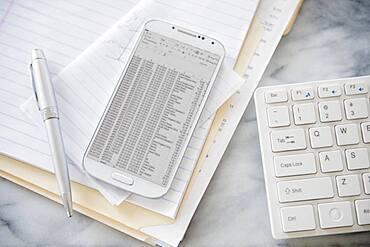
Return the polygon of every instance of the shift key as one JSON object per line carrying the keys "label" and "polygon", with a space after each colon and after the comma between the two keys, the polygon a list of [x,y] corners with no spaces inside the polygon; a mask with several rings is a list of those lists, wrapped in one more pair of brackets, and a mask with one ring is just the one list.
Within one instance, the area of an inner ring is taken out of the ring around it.
{"label": "shift key", "polygon": [[332,198],[334,195],[332,180],[330,177],[321,177],[319,178],[314,178],[298,180],[282,181],[277,183],[279,200],[281,202],[290,202],[319,199]]}

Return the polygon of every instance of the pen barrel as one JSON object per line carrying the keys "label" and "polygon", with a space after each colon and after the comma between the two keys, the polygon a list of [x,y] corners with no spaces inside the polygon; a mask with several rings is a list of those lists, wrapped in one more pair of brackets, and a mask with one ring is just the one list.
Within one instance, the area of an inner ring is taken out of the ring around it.
{"label": "pen barrel", "polygon": [[36,95],[36,99],[38,103],[39,109],[41,110],[48,107],[57,107],[55,92],[54,94],[54,87],[50,75],[46,59],[42,56],[33,59],[31,65],[32,78],[34,90]]}
{"label": "pen barrel", "polygon": [[58,118],[51,118],[44,121],[49,143],[54,169],[58,184],[59,190],[61,195],[66,193],[71,194],[71,190],[69,180],[68,166],[64,148],[64,144],[63,142]]}
{"label": "pen barrel", "polygon": [[40,109],[40,111],[42,118],[43,121],[50,119],[55,118],[59,119],[59,115],[58,112],[57,107],[53,106],[48,106],[50,107],[46,107],[42,109]]}

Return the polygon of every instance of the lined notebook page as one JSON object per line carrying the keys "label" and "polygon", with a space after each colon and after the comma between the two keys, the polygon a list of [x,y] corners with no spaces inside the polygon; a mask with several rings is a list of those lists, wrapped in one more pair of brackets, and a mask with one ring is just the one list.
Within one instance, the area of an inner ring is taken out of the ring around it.
{"label": "lined notebook page", "polygon": [[[50,71],[54,75],[58,73],[88,46],[122,17],[136,4],[138,0],[84,0],[77,1],[67,0],[55,0],[51,1],[43,0],[0,0],[0,152],[19,160],[29,163],[46,170],[53,171],[47,140],[44,132],[42,131],[19,110],[19,106],[32,94],[31,84],[28,72],[28,67],[30,60],[31,49],[38,47],[44,49],[49,62]],[[84,184],[92,185],[76,170],[72,167],[72,178]]]}
{"label": "lined notebook page", "polygon": [[[137,6],[105,35],[103,36],[59,74],[54,81],[57,93],[57,99],[61,115],[62,127],[68,154],[75,162],[81,165],[84,153],[108,101],[110,96],[127,60],[136,37],[144,22],[150,19],[164,19],[215,38],[219,40],[224,44],[226,51],[223,73],[224,78],[218,88],[220,92],[212,97],[215,101],[225,100],[224,91],[232,91],[236,81],[240,80],[227,71],[227,66],[232,67],[251,21],[257,5],[257,1],[245,0],[236,1],[231,4],[221,0],[193,1],[170,0],[170,1],[156,0],[152,1],[143,1]],[[211,124],[209,117],[217,108],[210,107],[204,122],[197,126],[169,192],[163,197],[154,200],[132,195],[128,200],[133,203],[170,217],[175,217],[198,157]],[[39,118],[34,103],[28,103],[25,107],[28,113]]]}

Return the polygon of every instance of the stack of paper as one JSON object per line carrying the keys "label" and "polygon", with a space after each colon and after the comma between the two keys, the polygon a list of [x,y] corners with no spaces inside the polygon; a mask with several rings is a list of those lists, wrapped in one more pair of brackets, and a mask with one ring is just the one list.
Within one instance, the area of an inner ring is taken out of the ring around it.
{"label": "stack of paper", "polygon": [[[56,75],[71,62],[84,50],[114,24],[136,4],[139,0],[125,0],[121,1],[109,0],[103,2],[98,0],[81,1],[77,2],[60,0],[49,1],[43,0],[34,1],[24,0],[5,0],[0,2],[0,152],[15,159],[23,161],[45,170],[49,171],[53,170],[47,139],[44,132],[31,120],[25,116],[19,107],[33,93],[28,70],[30,59],[30,51],[34,48],[42,48],[46,53],[52,75]],[[88,186],[94,186],[90,181],[86,179],[80,171],[72,166],[72,179]]]}
{"label": "stack of paper", "polygon": [[[217,1],[190,3],[177,0],[163,2],[159,0],[149,0],[141,2],[104,35],[57,76],[54,80],[61,117],[61,123],[68,156],[82,169],[83,156],[117,81],[126,63],[137,36],[143,24],[150,19],[163,19],[216,38],[224,44],[226,51],[226,59],[212,91],[201,120],[194,133],[169,192],[164,196],[158,199],[149,199],[135,195],[130,196],[129,201],[133,203],[170,217],[174,218],[179,207],[211,124],[210,118],[222,104],[228,98],[240,87],[243,81],[231,68],[234,63],[254,14],[256,7],[256,2],[246,0],[241,2],[249,5],[250,12],[245,10],[245,4],[242,9],[233,5],[221,4]],[[23,107],[32,118],[41,121],[35,102],[31,101]],[[114,195],[113,203],[120,203],[127,195],[112,188],[112,191],[106,184],[105,189],[110,196]],[[101,181],[93,180],[100,185]],[[196,6],[197,11],[193,11]],[[219,27],[224,24],[224,28]]]}
{"label": "stack of paper", "polygon": [[19,107],[32,93],[28,69],[30,58],[30,51],[36,47],[42,48],[47,54],[51,73],[55,75],[71,62],[96,39],[134,6],[139,1],[131,0],[117,1],[113,0],[103,1],[93,0],[76,2],[72,1],[57,0],[53,1],[3,0],[0,4],[0,121],[0,152],[20,160],[25,161],[46,170],[50,167],[50,159],[48,145],[38,131],[33,122],[25,118]]}
{"label": "stack of paper", "polygon": [[[237,71],[243,74],[248,67],[250,77],[256,78],[247,82],[242,89],[238,92],[219,110],[209,131],[204,131],[207,138],[196,166],[176,220],[172,221],[165,217],[161,217],[151,211],[136,207],[129,203],[123,203],[118,207],[110,206],[97,192],[77,183],[73,183],[75,209],[110,226],[153,245],[170,246],[177,246],[183,237],[192,217],[215,170],[225,148],[250,98],[250,94],[258,81],[273,53],[284,29],[296,7],[299,0],[292,1],[284,0],[261,0],[257,15],[239,58],[239,62],[236,67]],[[0,51],[9,55],[0,57],[0,69],[6,73],[1,73],[0,83],[8,82],[19,73],[13,72],[12,68],[21,68],[13,65],[7,66],[13,54],[20,54],[16,60],[25,62],[22,66],[26,67],[26,60],[29,55],[27,50],[39,44],[42,49],[46,47],[49,60],[58,61],[48,54],[67,54],[62,50],[69,48],[58,44],[59,53],[52,51],[58,45],[49,41],[56,35],[51,28],[47,29],[39,28],[39,23],[55,21],[55,29],[69,34],[73,27],[67,20],[58,17],[57,13],[67,14],[71,18],[77,18],[76,23],[87,26],[92,21],[104,23],[103,13],[108,13],[112,16],[121,11],[117,6],[126,2],[105,1],[103,5],[108,9],[103,9],[100,1],[89,1],[90,6],[83,8],[85,1],[74,7],[64,1],[47,2],[43,0],[38,0],[35,8],[27,1],[18,0],[0,3],[0,46],[6,47]],[[29,87],[23,98],[16,104],[0,115],[0,126],[4,131],[0,131],[0,151],[17,158],[28,162],[43,169],[52,171],[45,134],[24,117],[17,107],[31,91]],[[39,169],[20,162],[12,162],[8,159],[0,158],[2,162],[0,175],[54,200],[59,200],[53,175]],[[235,2],[217,1],[205,1],[178,3],[172,0],[176,15],[185,26],[191,24],[192,18],[181,19],[179,6],[195,4],[202,9],[195,15],[203,15],[205,8],[212,12],[216,6],[221,13],[213,19],[217,27],[223,26],[219,23],[224,21],[222,14],[235,14],[235,21],[242,19],[244,14],[251,12],[247,17],[252,18],[254,11],[252,5],[256,6],[258,1]],[[121,57],[127,49],[114,39],[102,39],[106,49],[110,48],[107,53],[96,55],[117,60],[111,64],[122,63]],[[17,25],[18,18],[10,19],[14,16],[18,16],[24,21],[29,19],[29,30],[36,30],[42,34],[33,42],[27,36],[34,37],[32,32],[23,37],[19,31],[15,36],[12,32],[19,29],[8,28],[4,23]],[[77,168],[74,172],[74,180],[94,187]],[[226,41],[234,38],[228,32],[239,29],[244,25],[233,22],[236,26],[229,27],[225,37]],[[15,122],[6,122],[8,115],[22,123],[27,123],[28,128],[34,128],[36,134]],[[17,90],[13,90],[13,95],[2,97],[0,103],[11,104]],[[28,86],[28,78],[25,74],[16,80]],[[43,152],[32,153],[32,147],[47,151],[42,155],[37,155]],[[22,50],[17,46],[18,42],[30,48]],[[74,37],[84,38],[83,33],[75,32]],[[5,94],[2,90],[12,83],[8,83],[1,87],[0,92]],[[50,11],[56,19],[46,17]],[[200,30],[196,22],[192,29]],[[136,29],[128,29],[132,34],[136,33]],[[70,15],[66,13],[66,9],[73,10]],[[73,73],[81,74],[83,71],[74,71]],[[8,41],[8,37],[18,37]],[[167,2],[155,2],[167,5]],[[215,31],[208,28],[207,32]],[[28,10],[23,13],[18,10]],[[112,193],[105,193],[106,197]],[[257,48],[258,53],[253,54]],[[230,8],[224,8],[226,4]],[[96,62],[95,57],[91,60]],[[63,73],[68,70],[72,63]],[[33,134],[30,139],[29,133]],[[238,46],[236,53],[240,50]],[[32,144],[33,139],[37,141]],[[244,34],[239,36],[244,38]]]}
{"label": "stack of paper", "polygon": [[[205,164],[219,163],[226,148],[231,139],[234,132],[252,96],[254,91],[258,84],[283,34],[297,7],[303,1],[297,0],[292,1],[286,0],[262,0],[259,6],[256,15],[256,19],[261,25],[263,29],[263,33],[257,43],[255,49],[248,54],[251,58],[250,62],[244,65],[240,64],[236,67],[246,77],[246,82],[230,100],[219,110],[219,114],[217,114],[213,123],[213,127],[207,142],[212,143],[212,147],[209,152],[207,151],[202,154],[200,159],[206,155]],[[205,146],[211,145],[206,143]]]}

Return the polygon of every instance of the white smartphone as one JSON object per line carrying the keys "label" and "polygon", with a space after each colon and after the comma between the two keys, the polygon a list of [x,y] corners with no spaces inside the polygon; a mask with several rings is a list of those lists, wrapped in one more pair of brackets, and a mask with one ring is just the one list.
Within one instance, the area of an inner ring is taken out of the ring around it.
{"label": "white smartphone", "polygon": [[163,21],[151,20],[145,24],[126,66],[120,78],[104,113],[85,153],[83,164],[88,173],[94,177],[131,192],[150,198],[157,198],[167,193],[176,173],[221,65],[224,55],[224,48],[219,41],[203,35]]}

